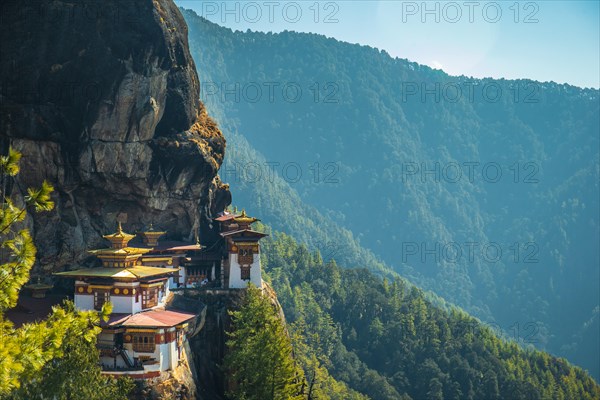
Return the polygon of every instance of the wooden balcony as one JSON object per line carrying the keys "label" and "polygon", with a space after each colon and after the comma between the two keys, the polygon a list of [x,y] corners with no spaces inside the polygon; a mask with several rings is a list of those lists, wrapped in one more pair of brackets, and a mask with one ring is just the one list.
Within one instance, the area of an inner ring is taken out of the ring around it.
{"label": "wooden balcony", "polygon": [[153,353],[155,350],[155,344],[153,343],[133,343],[133,350],[136,352]]}

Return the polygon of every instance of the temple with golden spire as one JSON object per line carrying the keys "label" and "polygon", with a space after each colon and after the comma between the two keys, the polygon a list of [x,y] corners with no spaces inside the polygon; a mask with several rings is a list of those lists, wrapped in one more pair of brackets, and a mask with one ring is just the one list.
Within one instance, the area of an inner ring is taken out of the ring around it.
{"label": "temple with golden spire", "polygon": [[201,245],[197,235],[195,244],[177,242],[161,241],[168,232],[155,229],[153,225],[135,235],[124,232],[120,221],[114,233],[102,236],[110,243],[109,247],[88,251],[100,261],[100,266],[57,273],[55,275],[75,280],[74,303],[79,310],[101,310],[106,302],[112,303],[112,313],[108,321],[102,324],[102,331],[97,340],[104,373],[115,375],[123,374],[142,379],[159,376],[161,372],[172,370],[182,361],[187,325],[196,315],[168,308],[167,299],[171,290],[204,289],[237,290],[245,289],[251,283],[259,288],[263,287],[259,242],[266,234],[253,230],[251,225],[260,220],[236,210],[222,212],[214,219],[219,229],[219,239],[207,246]]}
{"label": "temple with golden spire", "polygon": [[223,247],[222,245],[223,256],[221,264],[221,283],[223,287],[234,289],[241,289],[245,288],[251,283],[262,289],[262,274],[260,262],[260,246],[259,242],[266,234],[253,230],[251,225],[259,220],[253,217],[249,217],[243,209],[240,215],[234,210],[233,214],[227,211],[215,219],[220,225],[220,235],[223,239]]}
{"label": "temple with golden spire", "polygon": [[110,302],[112,306],[112,313],[108,321],[102,324],[102,331],[98,338],[98,344],[104,373],[115,375],[127,374],[135,378],[149,378],[159,376],[161,372],[174,369],[181,360],[187,323],[195,317],[194,314],[165,309],[169,288],[168,280],[179,268],[149,266],[143,265],[142,257],[151,251],[151,248],[129,247],[129,242],[136,236],[124,232],[119,221],[116,233],[102,236],[110,242],[110,247],[88,251],[100,259],[102,266],[58,273],[54,275],[75,279],[74,305],[81,310],[100,310],[105,303]]}

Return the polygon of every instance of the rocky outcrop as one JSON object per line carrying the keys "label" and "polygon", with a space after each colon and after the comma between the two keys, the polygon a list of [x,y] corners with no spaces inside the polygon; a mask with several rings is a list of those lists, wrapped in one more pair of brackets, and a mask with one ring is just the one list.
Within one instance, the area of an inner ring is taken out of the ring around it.
{"label": "rocky outcrop", "polygon": [[130,400],[197,400],[196,393],[196,384],[193,378],[193,367],[189,365],[188,361],[189,353],[184,351],[183,359],[180,363],[174,370],[165,372],[159,377],[150,379],[143,381],[138,381],[134,393],[130,394]]}
{"label": "rocky outcrop", "polygon": [[87,249],[105,245],[100,235],[113,231],[118,216],[123,219],[126,230],[135,231],[150,223],[167,230],[172,238],[192,239],[197,228],[205,240],[211,240],[210,218],[232,201],[227,186],[221,183],[217,174],[224,157],[225,139],[200,102],[198,77],[188,48],[187,27],[179,11],[171,0],[34,0],[2,2],[0,48],[1,53],[0,130],[2,151],[11,145],[23,153],[22,172],[13,188],[16,198],[29,186],[38,186],[45,179],[54,184],[56,207],[51,213],[30,216],[28,223],[34,232],[40,263],[47,269],[64,269],[67,265],[81,263]]}

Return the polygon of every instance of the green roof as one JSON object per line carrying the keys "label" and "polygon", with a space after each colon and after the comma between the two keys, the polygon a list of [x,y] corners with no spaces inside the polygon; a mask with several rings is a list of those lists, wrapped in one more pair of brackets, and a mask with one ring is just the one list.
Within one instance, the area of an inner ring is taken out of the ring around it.
{"label": "green roof", "polygon": [[53,275],[71,277],[93,277],[116,278],[128,278],[130,279],[143,278],[170,273],[177,272],[180,268],[166,268],[142,266],[133,266],[135,267],[121,268],[103,267],[83,269],[56,273]]}

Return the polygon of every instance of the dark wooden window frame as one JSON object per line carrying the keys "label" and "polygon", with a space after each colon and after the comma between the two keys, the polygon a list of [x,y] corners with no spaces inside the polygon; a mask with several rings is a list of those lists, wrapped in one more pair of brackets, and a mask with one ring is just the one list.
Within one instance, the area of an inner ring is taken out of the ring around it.
{"label": "dark wooden window frame", "polygon": [[253,257],[253,249],[248,247],[243,247],[238,250],[238,263],[241,264],[252,264],[254,260]]}
{"label": "dark wooden window frame", "polygon": [[142,306],[144,309],[154,307],[158,305],[158,300],[159,288],[157,287],[150,287],[143,291],[142,298]]}
{"label": "dark wooden window frame", "polygon": [[156,344],[155,341],[155,336],[152,332],[148,334],[135,334],[132,338],[133,350],[137,352],[154,353]]}
{"label": "dark wooden window frame", "polygon": [[250,280],[251,278],[251,266],[249,265],[244,265],[240,266],[241,279],[244,280]]}
{"label": "dark wooden window frame", "polygon": [[110,302],[110,291],[106,290],[98,290],[94,292],[94,309],[97,310],[101,310],[103,305],[108,302]]}

